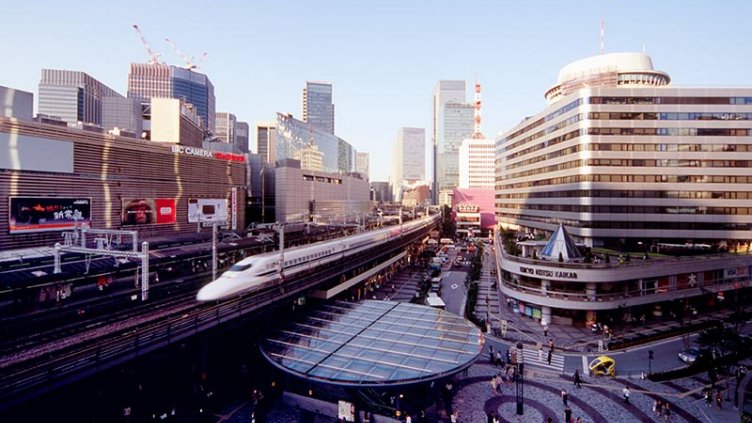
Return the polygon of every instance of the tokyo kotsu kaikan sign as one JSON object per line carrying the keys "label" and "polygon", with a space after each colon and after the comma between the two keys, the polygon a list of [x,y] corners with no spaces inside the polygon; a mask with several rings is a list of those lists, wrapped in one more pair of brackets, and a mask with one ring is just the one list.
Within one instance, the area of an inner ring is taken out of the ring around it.
{"label": "tokyo kotsu kaikan sign", "polygon": [[527,274],[542,277],[556,278],[563,279],[571,279],[575,280],[579,278],[576,272],[555,269],[539,268],[528,267],[524,266],[520,266],[520,274]]}

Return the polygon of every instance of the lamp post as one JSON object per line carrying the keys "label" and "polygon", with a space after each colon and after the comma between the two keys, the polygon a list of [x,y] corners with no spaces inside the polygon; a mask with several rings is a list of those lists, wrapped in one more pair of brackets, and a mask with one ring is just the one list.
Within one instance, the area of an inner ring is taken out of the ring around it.
{"label": "lamp post", "polygon": [[516,364],[516,411],[517,415],[523,415],[524,413],[523,404],[524,406],[524,377],[523,373],[524,369],[524,360],[522,351],[523,347],[522,343],[517,343]]}
{"label": "lamp post", "polygon": [[651,375],[652,373],[652,361],[654,357],[654,354],[652,350],[648,350],[649,356],[648,355],[649,360],[649,368],[648,375]]}

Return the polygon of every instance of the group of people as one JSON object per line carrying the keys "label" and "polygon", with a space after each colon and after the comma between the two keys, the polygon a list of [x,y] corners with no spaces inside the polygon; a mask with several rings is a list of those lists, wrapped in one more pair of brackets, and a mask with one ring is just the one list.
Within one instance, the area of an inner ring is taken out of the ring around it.
{"label": "group of people", "polygon": [[671,414],[671,406],[669,402],[660,399],[656,399],[653,406],[653,411],[659,418],[663,416],[665,421],[669,421]]}
{"label": "group of people", "polygon": [[[711,407],[713,402],[713,393],[712,388],[708,388],[703,392],[706,404],[706,407]],[[723,400],[721,391],[722,390],[718,389],[715,395],[715,399],[716,405],[719,410],[722,409],[722,404]]]}

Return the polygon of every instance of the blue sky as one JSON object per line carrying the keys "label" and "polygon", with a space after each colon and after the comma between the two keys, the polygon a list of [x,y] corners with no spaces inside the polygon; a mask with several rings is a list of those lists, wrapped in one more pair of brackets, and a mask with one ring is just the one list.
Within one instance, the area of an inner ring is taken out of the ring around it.
{"label": "blue sky", "polygon": [[30,2],[2,0],[0,16],[3,56],[0,84],[36,93],[42,67],[84,71],[125,95],[129,62],[146,62],[147,55],[131,25],[138,22],[148,41],[169,63],[179,65],[183,62],[163,40],[167,37],[196,58],[206,51],[209,55],[202,69],[214,83],[218,111],[230,111],[249,123],[273,119],[278,110],[301,116],[301,92],[307,79],[333,82],[337,134],[371,156],[371,180],[386,180],[391,170],[391,150],[399,126],[424,127],[430,144],[431,93],[438,79],[465,79],[468,83],[469,101],[476,73],[483,85],[483,130],[490,138],[545,108],[543,92],[555,82],[560,68],[572,61],[599,53],[599,20],[606,22],[605,52],[641,51],[644,45],[656,68],[669,73],[675,86],[717,86],[750,85],[749,41],[752,37],[752,27],[748,22],[752,1],[472,1],[220,1],[60,1]]}

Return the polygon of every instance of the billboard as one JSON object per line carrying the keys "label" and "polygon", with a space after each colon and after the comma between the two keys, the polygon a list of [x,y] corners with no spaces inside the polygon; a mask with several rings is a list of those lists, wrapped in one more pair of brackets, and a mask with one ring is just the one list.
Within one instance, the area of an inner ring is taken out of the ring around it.
{"label": "billboard", "polygon": [[121,222],[123,226],[150,224],[174,224],[176,221],[176,214],[175,199],[167,198],[137,198],[135,199],[123,199],[122,215]]}
{"label": "billboard", "polygon": [[188,198],[188,223],[198,223],[199,221],[212,223],[215,222],[224,224],[227,222],[228,214],[228,208],[227,199],[221,198],[202,198],[198,199],[194,198]]}
{"label": "billboard", "polygon": [[54,231],[60,231],[73,228],[76,222],[90,224],[91,214],[91,198],[63,198],[41,197],[9,197],[9,230],[10,234],[19,233]]}

